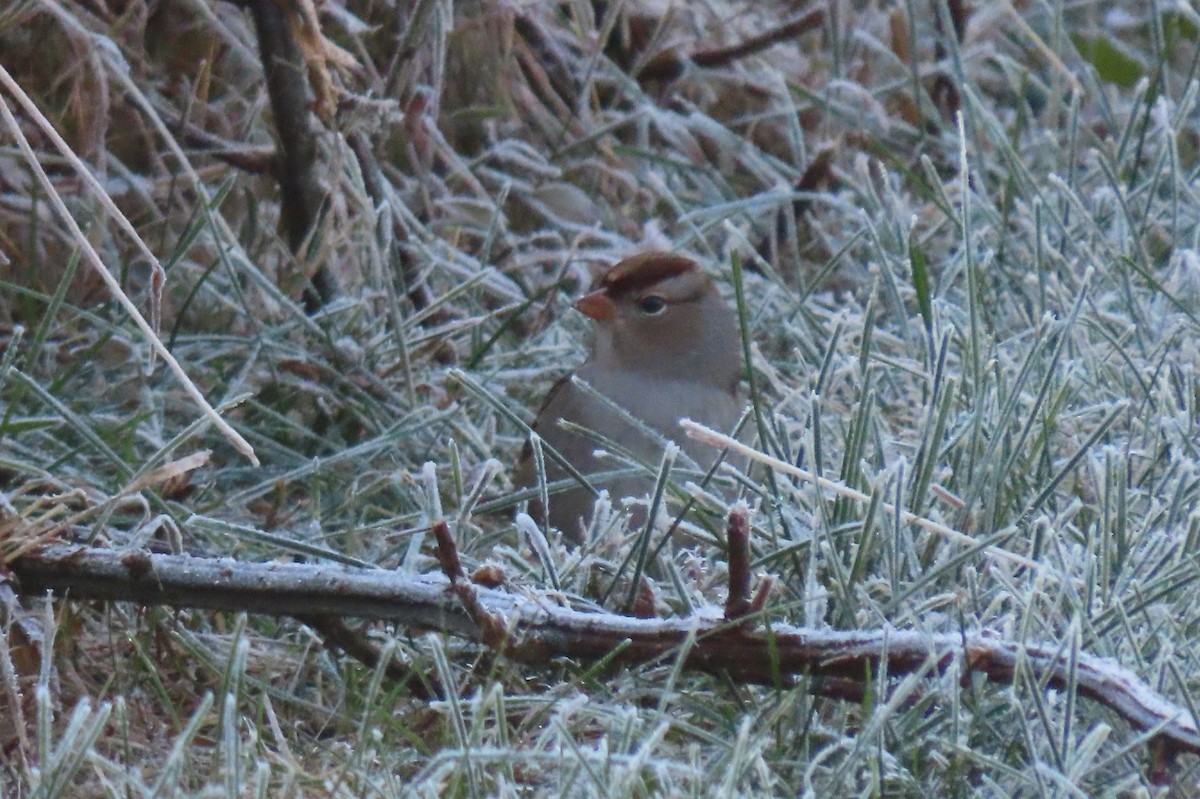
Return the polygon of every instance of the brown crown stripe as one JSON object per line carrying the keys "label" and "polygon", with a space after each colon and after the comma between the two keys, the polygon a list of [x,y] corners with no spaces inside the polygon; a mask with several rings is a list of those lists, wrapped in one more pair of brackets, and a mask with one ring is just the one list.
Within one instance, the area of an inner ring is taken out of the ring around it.
{"label": "brown crown stripe", "polygon": [[652,252],[632,256],[621,261],[609,270],[600,280],[600,286],[611,295],[631,294],[666,279],[677,276],[697,268],[696,262],[683,256],[660,252]]}

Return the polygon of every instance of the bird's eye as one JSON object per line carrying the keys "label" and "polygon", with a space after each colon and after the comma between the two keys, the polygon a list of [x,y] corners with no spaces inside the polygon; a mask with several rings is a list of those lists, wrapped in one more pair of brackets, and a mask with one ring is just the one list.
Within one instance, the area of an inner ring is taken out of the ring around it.
{"label": "bird's eye", "polygon": [[667,305],[666,301],[662,297],[655,295],[648,295],[639,300],[638,306],[642,312],[648,315],[653,316],[659,315],[666,309]]}

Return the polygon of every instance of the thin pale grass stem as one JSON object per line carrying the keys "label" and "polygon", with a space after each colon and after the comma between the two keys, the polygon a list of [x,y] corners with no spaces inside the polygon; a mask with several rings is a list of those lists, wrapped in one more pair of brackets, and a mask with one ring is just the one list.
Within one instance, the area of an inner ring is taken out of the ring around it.
{"label": "thin pale grass stem", "polygon": [[[16,140],[21,151],[62,221],[69,227],[74,240],[83,252],[86,259],[114,297],[130,317],[151,346],[167,364],[186,392],[200,408],[203,415],[210,420],[232,445],[255,466],[260,465],[253,448],[248,441],[222,418],[204,396],[143,316],[135,304],[129,299],[77,223],[42,167],[7,103],[0,103],[0,115]],[[11,93],[16,85],[4,67],[0,64],[0,80]]]}
{"label": "thin pale grass stem", "polygon": [[[799,478],[838,495],[867,504],[872,502],[870,495],[805,470],[761,452],[730,437],[688,419],[679,421],[689,437],[712,446],[727,447],[731,451],[766,466],[775,471]],[[890,514],[897,516],[905,522],[956,543],[979,547],[980,543],[976,538],[934,521],[917,515],[888,502],[881,502],[878,506]],[[1047,566],[1017,554],[991,546],[985,546],[980,550],[995,559],[1009,562],[1042,573],[1049,571]]]}

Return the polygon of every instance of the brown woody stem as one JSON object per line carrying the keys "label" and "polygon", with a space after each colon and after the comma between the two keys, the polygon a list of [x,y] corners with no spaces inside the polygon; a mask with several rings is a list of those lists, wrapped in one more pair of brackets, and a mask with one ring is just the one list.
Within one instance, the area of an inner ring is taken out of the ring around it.
{"label": "brown woody stem", "polygon": [[331,615],[383,619],[469,638],[499,648],[512,660],[543,666],[559,656],[592,663],[603,659],[615,664],[650,663],[671,659],[691,639],[683,665],[690,670],[725,674],[741,682],[767,684],[820,678],[847,697],[885,666],[888,675],[956,673],[964,684],[976,674],[1009,685],[1018,674],[1034,675],[1042,685],[1060,690],[1068,687],[1115,712],[1167,750],[1200,754],[1200,730],[1188,710],[1173,704],[1123,667],[1085,653],[1073,656],[1060,646],[1006,641],[989,634],[928,633],[887,628],[865,631],[832,631],[773,624],[769,630],[752,630],[725,622],[717,612],[675,619],[635,619],[607,613],[577,611],[536,595],[521,596],[471,585],[472,609],[441,575],[412,576],[384,570],[360,570],[308,564],[249,564],[231,560],[155,554],[133,559],[118,551],[52,544],[10,562],[21,594],[35,597],[51,591],[77,599],[96,599],[284,615]]}

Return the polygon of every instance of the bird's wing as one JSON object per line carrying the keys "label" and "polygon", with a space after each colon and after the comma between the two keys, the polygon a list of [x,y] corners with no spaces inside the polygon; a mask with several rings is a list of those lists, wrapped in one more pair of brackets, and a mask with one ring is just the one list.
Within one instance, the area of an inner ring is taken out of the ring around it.
{"label": "bird's wing", "polygon": [[[571,386],[570,382],[571,374],[567,374],[555,381],[542,403],[534,420],[530,426],[533,431],[540,433],[540,429],[546,422],[546,415],[549,408],[563,398],[563,392],[567,391]],[[521,487],[527,487],[536,483],[532,446],[530,440],[526,438],[518,459],[514,480],[515,485]]]}

